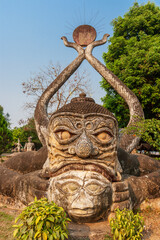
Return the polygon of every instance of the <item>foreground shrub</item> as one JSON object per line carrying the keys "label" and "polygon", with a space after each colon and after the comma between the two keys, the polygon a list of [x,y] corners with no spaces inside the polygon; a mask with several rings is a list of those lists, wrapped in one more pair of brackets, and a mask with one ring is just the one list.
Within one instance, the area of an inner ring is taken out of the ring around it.
{"label": "foreground shrub", "polygon": [[26,240],[38,239],[39,240],[63,240],[67,238],[68,238],[67,222],[71,220],[70,219],[66,217],[66,213],[65,213],[63,208],[62,207],[58,207],[54,202],[50,202],[45,198],[38,200],[35,197],[35,201],[29,204],[29,206],[25,208],[19,216],[15,219],[15,224],[18,220],[18,224],[12,226],[17,229],[15,229],[13,234],[15,238],[15,239]]}
{"label": "foreground shrub", "polygon": [[113,238],[113,240],[139,240],[143,236],[142,232],[144,227],[144,224],[143,217],[142,217],[138,214],[140,213],[134,214],[132,210],[128,210],[126,209],[122,210],[116,209],[115,212],[115,219],[111,219],[110,222],[111,231]]}

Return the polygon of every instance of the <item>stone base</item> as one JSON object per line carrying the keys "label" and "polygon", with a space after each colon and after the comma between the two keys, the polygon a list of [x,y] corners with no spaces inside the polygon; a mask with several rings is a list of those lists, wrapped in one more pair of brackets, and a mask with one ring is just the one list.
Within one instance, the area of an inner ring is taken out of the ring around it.
{"label": "stone base", "polygon": [[68,240],[104,240],[104,236],[107,234],[110,234],[110,229],[109,222],[107,221],[101,221],[103,222],[91,223],[79,224],[73,223],[69,223],[68,228],[69,232],[69,236]]}

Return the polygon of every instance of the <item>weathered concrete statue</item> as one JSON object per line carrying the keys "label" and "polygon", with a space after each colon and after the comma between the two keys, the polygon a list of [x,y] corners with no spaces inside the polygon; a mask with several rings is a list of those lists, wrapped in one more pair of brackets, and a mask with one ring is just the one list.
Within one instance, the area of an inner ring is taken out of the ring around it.
{"label": "weathered concrete statue", "polygon": [[35,149],[35,145],[32,141],[32,137],[30,137],[32,136],[28,137],[28,141],[26,144],[25,142],[24,151],[34,151]]}
{"label": "weathered concrete statue", "polygon": [[143,117],[143,112],[140,104],[136,96],[110,71],[92,55],[92,49],[96,46],[103,44],[107,41],[107,34],[99,41],[95,41],[96,33],[94,28],[86,24],[75,29],[73,36],[75,43],[68,42],[66,37],[62,37],[64,44],[77,50],[79,56],[67,67],[66,67],[53,83],[48,87],[39,100],[35,112],[35,119],[37,132],[44,147],[37,152],[27,152],[10,159],[0,167],[0,192],[5,195],[18,199],[25,204],[33,200],[36,195],[39,198],[45,196],[54,201],[65,209],[69,216],[76,222],[93,222],[102,218],[106,219],[109,214],[113,212],[115,208],[133,208],[146,198],[155,198],[160,196],[160,162],[152,159],[144,155],[135,155],[129,154],[136,145],[140,139],[132,135],[124,134],[119,141],[118,134],[118,124],[113,114],[103,107],[96,104],[92,98],[88,98],[82,93],[79,97],[72,99],[71,103],[66,105],[54,113],[49,119],[47,113],[47,109],[48,103],[51,98],[81,64],[84,59],[88,61],[124,99],[129,106],[130,114],[130,120],[129,125],[135,123],[138,119]]}
{"label": "weathered concrete statue", "polygon": [[18,141],[15,145],[17,146],[13,149],[13,152],[21,152],[23,148],[23,147],[20,142],[20,139],[18,137]]}

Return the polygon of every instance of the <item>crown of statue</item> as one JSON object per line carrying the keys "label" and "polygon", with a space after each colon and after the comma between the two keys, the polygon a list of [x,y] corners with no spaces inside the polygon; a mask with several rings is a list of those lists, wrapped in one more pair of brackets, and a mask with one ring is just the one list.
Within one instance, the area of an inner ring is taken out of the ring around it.
{"label": "crown of statue", "polygon": [[85,114],[96,113],[103,114],[109,116],[110,116],[115,119],[114,115],[108,110],[102,106],[95,103],[94,99],[89,97],[88,96],[87,98],[85,93],[82,93],[78,96],[80,97],[73,98],[70,103],[65,105],[61,108],[52,114],[54,115],[58,113],[68,112],[69,113]]}

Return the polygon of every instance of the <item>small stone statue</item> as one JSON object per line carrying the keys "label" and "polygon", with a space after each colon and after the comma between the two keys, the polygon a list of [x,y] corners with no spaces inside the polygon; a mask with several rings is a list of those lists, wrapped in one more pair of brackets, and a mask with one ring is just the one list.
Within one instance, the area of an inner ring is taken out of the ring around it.
{"label": "small stone statue", "polygon": [[36,144],[32,143],[32,137],[30,137],[32,136],[28,137],[28,143],[25,143],[24,150],[25,151],[34,151],[35,149],[35,145]]}
{"label": "small stone statue", "polygon": [[13,152],[21,152],[23,148],[23,147],[20,142],[20,139],[18,137],[18,143],[16,143],[16,147],[13,149]]}

